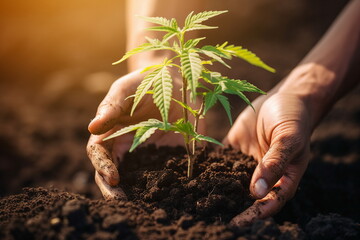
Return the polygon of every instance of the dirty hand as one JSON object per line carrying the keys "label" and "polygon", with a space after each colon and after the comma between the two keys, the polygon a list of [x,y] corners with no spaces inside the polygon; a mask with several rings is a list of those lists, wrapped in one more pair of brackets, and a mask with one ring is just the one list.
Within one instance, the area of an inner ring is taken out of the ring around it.
{"label": "dirty hand", "polygon": [[[126,126],[140,122],[152,118],[161,119],[159,111],[154,104],[151,95],[146,95],[140,102],[134,112],[133,116],[130,116],[130,111],[132,106],[132,102],[131,98],[126,100],[127,97],[135,93],[137,87],[145,75],[139,71],[135,71],[122,77],[113,83],[107,95],[101,103],[98,108],[96,116],[91,122],[88,127],[91,134],[87,147],[87,153],[95,169],[95,180],[105,199],[119,198],[117,199],[126,198],[125,194],[118,186],[120,178],[117,168],[121,162],[124,153],[129,150],[133,140],[133,134],[128,134],[106,141],[101,141],[106,137]],[[156,143],[156,145],[183,145],[183,139],[179,134],[158,132],[148,139],[146,143]],[[173,105],[170,110],[169,115],[169,120],[173,121],[181,116],[182,110],[180,106],[173,103]],[[173,97],[178,98],[181,93],[180,88],[179,77],[174,77],[173,82],[174,86],[173,91]]]}
{"label": "dirty hand", "polygon": [[280,210],[287,200],[291,199],[294,195],[300,180],[308,164],[309,158],[310,123],[310,119],[306,105],[303,100],[295,95],[283,93],[276,93],[269,96],[263,96],[257,99],[254,103],[255,112],[249,107],[240,115],[229,132],[224,142],[229,144],[247,154],[252,156],[258,161],[258,165],[254,172],[250,186],[250,191],[253,197],[257,199],[252,206],[231,220],[233,225],[244,225],[260,218],[265,218],[274,214]]}

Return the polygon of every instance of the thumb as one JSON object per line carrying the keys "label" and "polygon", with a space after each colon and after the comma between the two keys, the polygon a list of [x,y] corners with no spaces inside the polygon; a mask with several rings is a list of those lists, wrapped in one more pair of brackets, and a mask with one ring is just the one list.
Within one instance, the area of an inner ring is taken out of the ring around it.
{"label": "thumb", "polygon": [[91,134],[98,135],[102,134],[108,131],[114,127],[118,120],[118,116],[120,115],[120,112],[114,104],[106,97],[99,106],[95,117],[89,124],[88,129]]}
{"label": "thumb", "polygon": [[108,131],[114,127],[118,122],[124,120],[125,116],[129,115],[130,101],[125,100],[128,95],[128,91],[132,91],[128,84],[134,77],[135,73],[131,73],[121,78],[114,82],[109,91],[99,106],[95,117],[90,123],[88,127],[89,132],[96,135],[102,134]]}
{"label": "thumb", "polygon": [[263,158],[259,163],[257,167],[254,172],[250,186],[250,191],[255,198],[259,199],[265,197],[273,187],[284,174],[286,168],[289,162],[296,158],[296,156],[301,152],[297,150],[301,148],[301,141],[293,135],[291,136],[281,136],[275,140]]}

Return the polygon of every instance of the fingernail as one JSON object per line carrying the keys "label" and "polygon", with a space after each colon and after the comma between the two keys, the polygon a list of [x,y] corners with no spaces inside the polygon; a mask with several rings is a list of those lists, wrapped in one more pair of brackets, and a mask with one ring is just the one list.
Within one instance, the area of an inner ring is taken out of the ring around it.
{"label": "fingernail", "polygon": [[261,198],[265,197],[265,196],[267,193],[268,186],[266,182],[263,178],[261,178],[257,180],[254,186],[254,190],[257,197]]}

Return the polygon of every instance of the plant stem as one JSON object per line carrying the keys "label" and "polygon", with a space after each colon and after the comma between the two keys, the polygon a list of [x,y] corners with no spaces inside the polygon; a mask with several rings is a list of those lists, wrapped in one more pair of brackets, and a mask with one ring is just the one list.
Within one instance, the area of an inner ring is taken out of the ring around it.
{"label": "plant stem", "polygon": [[[190,136],[187,134],[184,135],[185,147],[187,152],[188,158],[188,163],[187,176],[189,179],[192,178],[193,166],[193,152],[190,150],[189,139]],[[186,93],[187,87],[187,82],[185,78],[183,76],[182,95],[182,101],[186,106],[187,104],[187,97]],[[183,108],[183,115],[185,122],[188,122],[188,110],[185,108]]]}
{"label": "plant stem", "polygon": [[192,179],[193,173],[194,157],[194,155],[189,151],[190,149],[188,151],[189,145],[187,144],[188,159],[186,160],[188,160],[187,175],[188,179]]}
{"label": "plant stem", "polygon": [[[188,162],[187,175],[188,179],[191,179],[193,174],[194,155],[194,151],[191,151],[189,141],[190,143],[190,138],[189,134],[185,133],[184,137],[185,143],[185,147],[187,152],[188,158]],[[183,75],[182,90],[182,101],[186,106],[187,104],[187,81],[185,77]],[[181,51],[180,52],[182,53],[184,41],[184,32],[182,32],[178,37]],[[185,123],[189,122],[188,114],[188,110],[185,108],[183,108],[183,115]]]}
{"label": "plant stem", "polygon": [[[185,78],[183,76],[182,91],[182,101],[186,106],[187,104],[187,97],[186,93],[187,87],[187,82]],[[188,122],[188,110],[185,108],[183,108],[183,115],[185,122]]]}
{"label": "plant stem", "polygon": [[[198,113],[195,118],[194,125],[194,129],[195,133],[197,133],[199,120],[204,110],[204,104],[205,100],[203,96],[200,108],[198,111]],[[195,155],[196,147],[196,142],[194,139],[192,147],[192,154]]]}

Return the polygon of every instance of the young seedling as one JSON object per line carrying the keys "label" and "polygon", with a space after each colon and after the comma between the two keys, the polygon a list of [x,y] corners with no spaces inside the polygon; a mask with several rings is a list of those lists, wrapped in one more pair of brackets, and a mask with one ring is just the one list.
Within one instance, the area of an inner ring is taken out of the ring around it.
{"label": "young seedling", "polygon": [[[136,130],[130,152],[150,137],[156,130],[177,132],[183,136],[188,158],[188,167],[187,174],[188,178],[192,178],[193,167],[195,159],[196,142],[205,141],[221,145],[217,140],[197,133],[199,119],[204,118],[209,109],[219,102],[223,106],[231,124],[232,120],[229,101],[225,94],[233,94],[237,95],[252,107],[250,102],[243,92],[254,92],[265,94],[262,90],[244,80],[231,79],[216,72],[211,71],[207,68],[214,62],[218,62],[229,68],[231,67],[223,60],[229,60],[235,57],[241,58],[251,64],[272,72],[276,71],[266,64],[252,52],[239,46],[230,45],[226,42],[220,45],[213,46],[209,45],[198,47],[199,42],[205,38],[199,38],[186,40],[185,34],[190,31],[204,29],[213,29],[218,27],[204,25],[203,22],[228,11],[207,11],[196,14],[192,12],[186,17],[184,27],[180,28],[175,18],[170,20],[162,17],[141,17],[147,21],[158,25],[147,30],[166,32],[161,40],[157,39],[146,38],[147,42],[127,52],[116,64],[120,63],[135,54],[147,51],[162,50],[168,50],[173,52],[174,56],[169,59],[165,58],[162,63],[144,68],[143,72],[148,72],[138,87],[133,97],[133,103],[131,111],[131,116],[142,98],[147,94],[152,94],[153,100],[161,114],[162,120],[151,119],[123,128],[103,140],[110,139]],[[182,100],[172,99],[172,77],[168,68],[178,68],[182,78]],[[174,122],[169,122],[168,114],[172,101],[180,105],[183,109],[182,117]],[[197,97],[201,99],[201,105],[199,109],[193,109],[188,103],[187,94],[190,93],[190,102],[195,102]],[[189,113],[195,117],[193,123],[189,121]]]}

